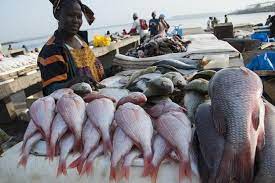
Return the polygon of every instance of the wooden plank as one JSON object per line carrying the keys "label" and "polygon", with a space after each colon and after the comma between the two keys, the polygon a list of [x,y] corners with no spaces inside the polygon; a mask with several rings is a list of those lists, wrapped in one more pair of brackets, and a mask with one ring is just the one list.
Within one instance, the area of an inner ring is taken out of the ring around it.
{"label": "wooden plank", "polygon": [[37,83],[41,82],[41,76],[40,72],[36,72],[36,73],[26,76],[22,76],[16,79],[12,82],[1,85],[0,86],[0,100],[11,95],[12,94],[17,92],[21,90],[23,90]]}
{"label": "wooden plank", "polygon": [[21,67],[17,69],[14,69],[10,71],[6,72],[0,74],[0,81],[4,81],[6,80],[15,78],[19,76],[22,76],[30,72],[30,71],[37,70],[38,68],[36,64],[32,65],[30,65],[25,67]]}

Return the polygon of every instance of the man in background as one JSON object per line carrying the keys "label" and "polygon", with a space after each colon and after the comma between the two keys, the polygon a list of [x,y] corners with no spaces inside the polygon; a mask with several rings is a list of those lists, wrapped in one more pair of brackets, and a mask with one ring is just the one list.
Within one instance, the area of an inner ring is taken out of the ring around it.
{"label": "man in background", "polygon": [[158,31],[159,19],[156,19],[156,13],[154,12],[152,12],[152,18],[149,22],[149,26],[150,36],[153,37],[157,35],[158,33]]}
{"label": "man in background", "polygon": [[225,17],[225,23],[228,23],[228,18],[226,14]]}
{"label": "man in background", "polygon": [[269,15],[267,19],[265,24],[266,26],[270,25],[271,21],[271,17],[273,16]]}
{"label": "man in background", "polygon": [[131,29],[129,33],[131,35],[140,35],[140,41],[143,42],[146,38],[146,37],[148,34],[148,25],[147,25],[145,20],[143,19],[139,19],[138,15],[136,14],[138,13],[134,13],[133,15],[133,19],[134,21]]}
{"label": "man in background", "polygon": [[212,24],[213,18],[211,17],[210,16],[207,22],[207,30],[212,30],[213,26],[212,28]]}

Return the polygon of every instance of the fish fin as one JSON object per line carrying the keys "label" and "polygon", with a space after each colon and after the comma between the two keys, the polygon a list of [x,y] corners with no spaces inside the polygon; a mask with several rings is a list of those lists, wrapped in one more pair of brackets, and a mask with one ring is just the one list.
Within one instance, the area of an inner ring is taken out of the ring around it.
{"label": "fish fin", "polygon": [[240,69],[245,73],[243,74],[248,75],[249,73],[248,69],[245,67],[241,66]]}
{"label": "fish fin", "polygon": [[181,107],[179,108],[183,111],[181,112],[187,113],[188,112],[186,108],[185,107]]}
{"label": "fish fin", "polygon": [[47,148],[47,153],[50,161],[53,161],[53,159],[55,155],[56,150],[56,146],[52,144],[51,145],[50,143],[49,148]]}
{"label": "fish fin", "polygon": [[252,114],[252,122],[253,128],[257,131],[259,126],[260,120],[260,109],[257,107]]}
{"label": "fish fin", "polygon": [[223,112],[219,110],[221,109],[219,108],[214,106],[214,104],[212,104],[211,113],[212,113],[214,125],[217,131],[220,135],[223,135],[226,131],[225,119],[223,115]]}
{"label": "fish fin", "polygon": [[250,145],[244,147],[240,152],[236,152],[233,148],[228,142],[225,146],[223,154],[218,171],[216,178],[216,183],[221,183],[228,182],[232,181],[232,178],[237,179],[238,179],[237,182],[252,182],[253,176],[254,162],[251,161]]}
{"label": "fish fin", "polygon": [[85,166],[80,175],[82,176],[83,175],[86,173],[87,176],[90,176],[92,174],[93,168],[93,161],[88,161],[90,162],[86,162]]}
{"label": "fish fin", "polygon": [[179,165],[179,182],[184,182],[182,181],[186,178],[190,180],[191,183],[192,181],[192,173],[190,161],[181,161]]}
{"label": "fish fin", "polygon": [[23,155],[18,163],[18,166],[17,167],[23,166],[22,167],[26,168],[27,163],[28,159],[28,156],[24,155]]}
{"label": "fish fin", "polygon": [[66,161],[64,160],[60,160],[57,172],[57,177],[63,174],[63,175],[67,175]]}
{"label": "fish fin", "polygon": [[152,163],[150,163],[152,159],[152,155],[149,156],[145,156],[144,159],[144,170],[142,176],[145,177],[149,175],[151,171],[151,167],[150,164]]}

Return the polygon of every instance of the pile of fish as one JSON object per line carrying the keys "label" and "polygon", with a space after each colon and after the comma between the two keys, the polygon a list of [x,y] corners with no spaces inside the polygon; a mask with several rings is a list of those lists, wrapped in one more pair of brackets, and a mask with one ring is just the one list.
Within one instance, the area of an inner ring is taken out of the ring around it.
{"label": "pile of fish", "polygon": [[[58,175],[67,173],[66,168],[76,168],[80,175],[92,173],[94,160],[104,154],[110,158],[110,180],[118,181],[124,178],[129,179],[131,166],[136,159],[143,159],[144,169],[142,176],[150,176],[153,183],[157,182],[158,171],[162,163],[173,161],[179,164],[179,182],[213,182],[218,183],[241,182],[275,182],[275,107],[262,99],[263,86],[259,77],[251,71],[245,68],[229,68],[218,71],[207,70],[187,75],[183,75],[178,72],[160,72],[155,65],[144,70],[132,71],[125,71],[104,80],[100,84],[107,86],[98,92],[94,91],[82,98],[69,89],[58,90],[50,96],[39,99],[31,106],[30,111],[32,119],[25,134],[22,147],[22,156],[18,164],[25,166],[30,153],[34,145],[41,140],[47,141],[47,156],[51,161],[55,156],[59,157]],[[66,160],[69,154],[78,152],[81,154],[67,166]],[[175,93],[179,95],[175,98]]]}
{"label": "pile of fish", "polygon": [[[39,99],[33,103],[30,109],[31,120],[25,134],[22,147],[21,158],[18,165],[26,166],[29,155],[33,146],[41,140],[45,141],[47,145],[47,156],[51,161],[57,155],[59,155],[59,164],[57,175],[63,174],[67,174],[67,165],[66,160],[70,153],[79,152],[80,156],[68,166],[71,168],[77,168],[79,175],[87,174],[91,174],[93,161],[100,155],[110,155],[111,166],[110,179],[117,181],[123,177],[129,178],[130,167],[135,158],[143,157],[144,161],[144,169],[143,176],[151,175],[156,183],[157,172],[161,163],[165,158],[169,158],[173,150],[177,155],[175,161],[179,162],[180,166],[180,180],[191,180],[194,172],[198,172],[195,165],[193,165],[193,172],[190,164],[195,164],[191,154],[190,144],[192,138],[191,123],[185,113],[183,108],[171,101],[162,102],[152,108],[146,112],[141,106],[147,102],[147,97],[143,94],[138,92],[134,92],[122,98],[118,101],[114,98],[106,96],[97,92],[93,92],[83,98],[77,95],[70,89],[63,89],[55,92],[50,96]],[[172,134],[170,133],[176,129],[176,133]],[[170,123],[171,120],[175,122]]]}
{"label": "pile of fish", "polygon": [[128,56],[130,56],[138,58],[150,57],[172,53],[186,52],[186,49],[187,45],[191,42],[184,42],[181,38],[177,36],[169,37],[164,37],[159,35],[144,41],[138,48],[130,50],[125,54]]}

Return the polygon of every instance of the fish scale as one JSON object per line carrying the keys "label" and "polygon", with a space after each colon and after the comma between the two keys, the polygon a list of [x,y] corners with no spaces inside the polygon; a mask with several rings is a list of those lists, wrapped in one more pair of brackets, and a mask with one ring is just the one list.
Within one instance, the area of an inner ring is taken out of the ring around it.
{"label": "fish scale", "polygon": [[275,153],[274,155],[275,149],[275,108],[272,104],[268,103],[264,105],[266,108],[265,121],[266,129],[265,127],[266,139],[266,143],[264,148],[262,152],[260,152],[259,172],[257,174],[256,178],[255,183],[270,182],[275,182]]}
{"label": "fish scale", "polygon": [[212,103],[212,112],[215,126],[219,132],[225,136],[225,146],[216,182],[226,182],[230,180],[230,178],[235,178],[239,181],[244,182],[250,182],[252,179],[255,154],[257,143],[264,132],[263,131],[262,124],[259,115],[263,109],[260,106],[262,101],[261,96],[263,88],[260,78],[256,74],[249,70],[244,68],[232,68],[228,69],[224,69],[216,73],[210,82],[209,88],[209,92]]}

